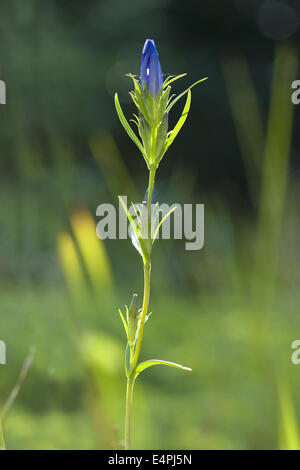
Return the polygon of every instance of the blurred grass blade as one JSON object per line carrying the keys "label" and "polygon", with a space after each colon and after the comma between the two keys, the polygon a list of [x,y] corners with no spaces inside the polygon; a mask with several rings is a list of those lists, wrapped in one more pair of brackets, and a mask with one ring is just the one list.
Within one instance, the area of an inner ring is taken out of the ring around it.
{"label": "blurred grass blade", "polygon": [[233,118],[239,145],[244,164],[247,179],[253,203],[257,205],[259,179],[262,166],[262,155],[264,147],[265,131],[262,116],[262,112],[250,73],[249,67],[246,59],[241,52],[236,58],[225,57],[222,62],[222,67]]}
{"label": "blurred grass blade", "polygon": [[0,424],[0,450],[6,450],[6,447],[4,437],[3,431],[1,423]]}
{"label": "blurred grass blade", "polygon": [[294,407],[291,395],[286,384],[281,383],[279,386],[279,395],[280,413],[281,415],[279,425],[279,430],[280,450],[300,450],[300,431],[298,425]]}
{"label": "blurred grass blade", "polygon": [[157,365],[164,365],[177,368],[184,370],[190,371],[193,369],[186,367],[185,367],[179,364],[167,361],[154,359],[152,360],[148,360],[141,363],[136,367],[135,374],[135,378],[144,370],[152,366]]}
{"label": "blurred grass blade", "polygon": [[112,195],[119,194],[125,195],[126,194],[130,195],[132,200],[140,200],[135,184],[125,164],[111,133],[101,129],[92,135],[89,142],[92,153],[100,168],[102,174],[106,181]]}
{"label": "blurred grass blade", "polygon": [[103,241],[96,236],[96,224],[88,209],[82,208],[71,215],[71,224],[84,265],[95,292],[113,289],[113,281],[110,262],[104,245]]}
{"label": "blurred grass blade", "polygon": [[122,413],[122,401],[119,399],[120,395],[120,382],[123,375],[122,363],[124,356],[124,352],[120,342],[112,336],[97,331],[97,334],[92,332],[86,332],[82,334],[80,344],[82,355],[87,373],[86,377],[89,394],[89,404],[91,411],[91,416],[96,425],[99,435],[102,448],[108,449],[117,448],[118,443],[114,443],[115,439],[113,428],[114,424],[119,422],[120,416]]}
{"label": "blurred grass blade", "polygon": [[81,264],[79,258],[75,244],[70,234],[66,232],[62,232],[58,238],[58,251],[60,262],[64,276],[70,291],[74,298],[78,298],[81,294],[87,287],[86,282]]}
{"label": "blurred grass blade", "polygon": [[274,72],[272,86],[270,107],[267,132],[259,214],[255,264],[254,287],[259,290],[263,284],[264,290],[262,294],[267,301],[272,297],[277,268],[282,226],[282,220],[285,203],[291,142],[294,106],[291,100],[291,84],[297,75],[298,65],[297,50],[289,43],[279,43],[276,48]]}

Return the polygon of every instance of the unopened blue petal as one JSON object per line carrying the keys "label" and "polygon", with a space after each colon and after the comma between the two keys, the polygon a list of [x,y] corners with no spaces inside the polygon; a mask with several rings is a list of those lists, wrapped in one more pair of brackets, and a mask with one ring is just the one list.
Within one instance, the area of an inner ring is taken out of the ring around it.
{"label": "unopened blue petal", "polygon": [[150,94],[154,97],[158,95],[161,90],[163,82],[162,79],[162,73],[157,50],[155,44],[153,40],[147,39],[144,45],[142,57],[141,68],[141,73],[140,78],[142,86],[145,82]]}
{"label": "unopened blue petal", "polygon": [[152,54],[150,58],[150,72],[149,87],[149,91],[152,96],[157,96],[161,90],[162,86],[162,73],[160,63],[158,57],[158,55]]}

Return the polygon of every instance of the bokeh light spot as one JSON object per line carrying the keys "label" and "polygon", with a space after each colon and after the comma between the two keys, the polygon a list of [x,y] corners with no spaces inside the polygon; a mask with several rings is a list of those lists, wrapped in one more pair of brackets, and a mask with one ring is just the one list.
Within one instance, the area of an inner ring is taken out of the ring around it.
{"label": "bokeh light spot", "polygon": [[288,5],[279,1],[271,0],[267,0],[262,5],[258,14],[258,24],[261,31],[265,36],[276,40],[285,39],[293,35],[297,30],[299,26],[299,18],[295,9]]}

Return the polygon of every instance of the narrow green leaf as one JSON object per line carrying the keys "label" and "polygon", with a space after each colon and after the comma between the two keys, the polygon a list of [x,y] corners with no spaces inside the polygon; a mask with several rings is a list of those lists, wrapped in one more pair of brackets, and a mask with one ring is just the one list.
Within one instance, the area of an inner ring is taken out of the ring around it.
{"label": "narrow green leaf", "polygon": [[152,244],[153,244],[157,236],[158,232],[160,228],[163,223],[177,207],[176,206],[172,208],[162,219],[159,223],[154,233],[153,238]]}
{"label": "narrow green leaf", "polygon": [[165,82],[164,81],[163,88],[165,88],[171,83],[177,80],[178,79],[183,77],[187,75],[187,73],[182,74],[177,76],[173,76],[169,77]]}
{"label": "narrow green leaf", "polygon": [[124,210],[126,214],[128,219],[130,222],[137,236],[138,236],[138,230],[136,225],[134,221],[132,216],[131,216],[127,207],[124,203],[122,197],[118,196],[119,200],[121,203]]}
{"label": "narrow green leaf", "polygon": [[170,110],[176,102],[190,90],[196,85],[206,80],[207,80],[208,77],[206,77],[204,78],[199,80],[186,89],[186,90],[176,97],[169,105],[166,110],[166,112],[169,112]]}
{"label": "narrow green leaf", "polygon": [[128,339],[128,327],[125,319],[120,309],[118,309],[118,311],[119,313],[124,326],[125,332]]}
{"label": "narrow green leaf", "polygon": [[[145,250],[145,245],[143,240],[140,236],[140,234],[137,226],[134,221],[132,216],[131,216],[127,207],[120,196],[118,196],[119,200],[120,201],[123,208],[132,227],[136,235],[138,241],[140,245],[142,252],[140,253],[142,256]],[[135,207],[134,205],[134,208],[136,211]]]}
{"label": "narrow green leaf", "polygon": [[119,101],[117,93],[115,93],[115,106],[121,123],[128,134],[129,136],[137,146],[143,155],[145,157],[146,157],[143,146],[142,145],[140,141],[132,129],[130,125],[125,117],[121,107]]}
{"label": "narrow green leaf", "polygon": [[184,108],[180,118],[175,126],[172,131],[171,131],[167,140],[165,150],[167,150],[170,146],[179,132],[185,121],[188,115],[189,109],[190,111],[191,99],[191,91],[189,90]]}
{"label": "narrow green leaf", "polygon": [[152,360],[148,360],[143,362],[139,364],[138,365],[135,370],[135,374],[134,378],[135,378],[145,369],[154,365],[164,365],[177,368],[184,370],[190,371],[193,369],[186,367],[185,367],[179,364],[167,361],[154,359]]}

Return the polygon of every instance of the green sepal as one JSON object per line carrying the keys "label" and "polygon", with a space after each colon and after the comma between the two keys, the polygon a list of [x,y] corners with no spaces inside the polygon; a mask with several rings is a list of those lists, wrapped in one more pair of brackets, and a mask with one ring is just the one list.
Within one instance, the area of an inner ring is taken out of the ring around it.
{"label": "green sepal", "polygon": [[[131,96],[134,103],[140,112],[144,117],[148,123],[150,126],[151,124],[151,112],[153,104],[153,100],[149,94],[146,85],[145,86],[145,90],[141,89],[140,85],[136,78],[131,74],[127,74],[127,76],[131,78],[133,81],[135,90],[131,92],[130,93]],[[149,103],[148,101],[147,103],[147,98],[150,98],[150,100],[148,99]]]}

